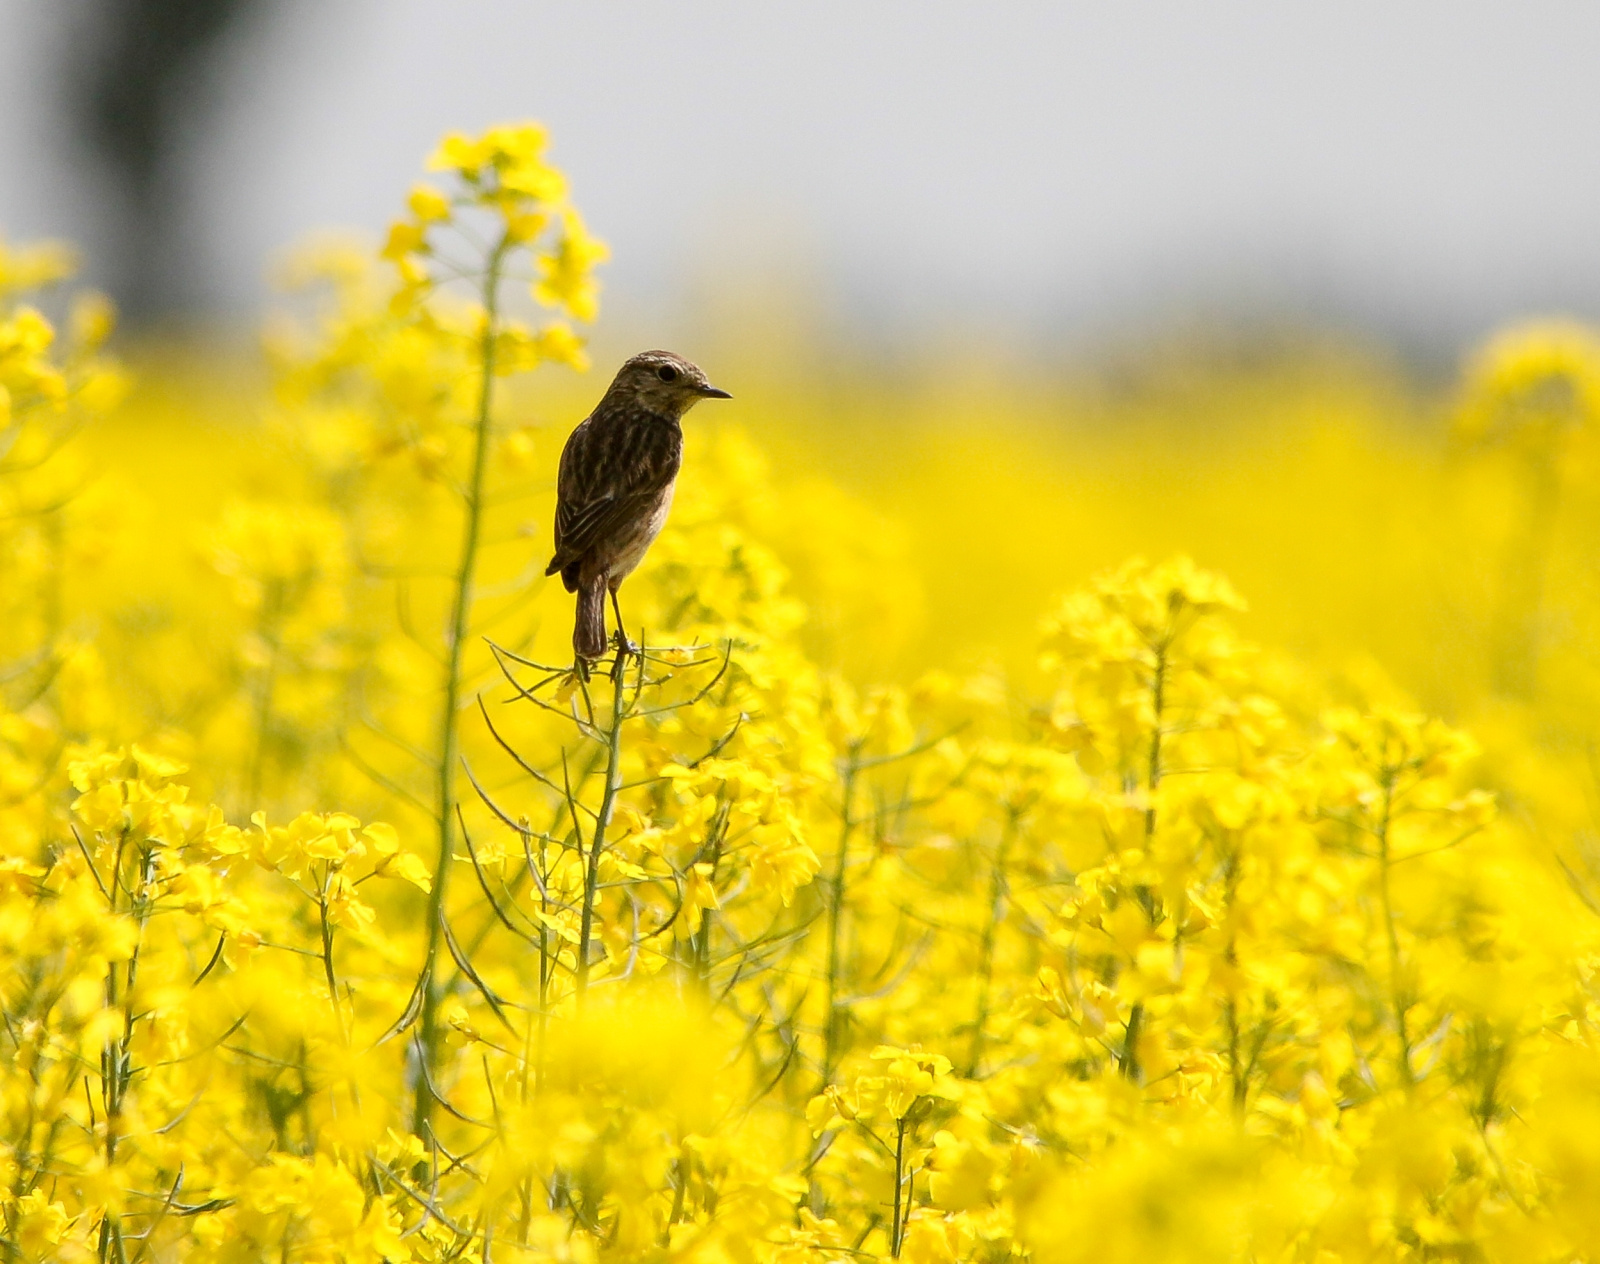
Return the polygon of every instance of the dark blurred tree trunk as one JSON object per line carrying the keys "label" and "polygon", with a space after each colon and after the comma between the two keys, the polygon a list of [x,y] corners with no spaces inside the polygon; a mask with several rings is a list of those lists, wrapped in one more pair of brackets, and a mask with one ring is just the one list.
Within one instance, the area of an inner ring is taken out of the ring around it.
{"label": "dark blurred tree trunk", "polygon": [[66,88],[77,128],[102,164],[115,205],[117,228],[110,241],[114,256],[107,260],[114,296],[134,323],[178,316],[172,270],[181,246],[181,188],[173,164],[179,142],[204,129],[215,95],[203,90],[206,65],[222,46],[221,36],[246,12],[267,7],[273,0],[80,0],[81,37],[71,41],[65,72]]}

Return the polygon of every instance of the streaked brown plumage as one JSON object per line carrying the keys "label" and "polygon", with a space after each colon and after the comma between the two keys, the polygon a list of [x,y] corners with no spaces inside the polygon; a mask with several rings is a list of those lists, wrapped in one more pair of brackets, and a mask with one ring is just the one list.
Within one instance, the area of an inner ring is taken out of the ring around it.
{"label": "streaked brown plumage", "polygon": [[573,645],[579,660],[600,659],[606,651],[605,599],[609,591],[624,642],[616,589],[638,564],[665,522],[682,458],[681,416],[702,398],[730,398],[728,393],[712,386],[698,366],[672,353],[657,350],[634,356],[623,365],[594,412],[572,432],[561,455],[554,534],[556,551],[545,573],[560,573],[566,590],[578,593]]}

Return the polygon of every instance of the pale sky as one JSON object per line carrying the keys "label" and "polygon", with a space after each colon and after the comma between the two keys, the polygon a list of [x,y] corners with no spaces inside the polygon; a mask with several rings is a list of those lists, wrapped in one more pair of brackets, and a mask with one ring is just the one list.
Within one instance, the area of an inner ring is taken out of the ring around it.
{"label": "pale sky", "polygon": [[[248,319],[259,307],[266,263],[309,229],[333,225],[382,230],[441,132],[530,116],[545,121],[587,220],[614,248],[606,294],[621,312],[675,320],[707,278],[739,282],[803,276],[852,320],[912,331],[990,320],[1051,331],[1091,330],[1142,316],[1258,304],[1369,323],[1380,332],[1447,345],[1510,315],[1549,308],[1600,316],[1600,5],[1573,2],[1185,0],[1086,4],[945,0],[588,0],[560,5],[512,0],[284,0],[261,22],[238,35],[216,80],[218,125],[185,153],[193,193],[185,226],[187,284],[197,311]],[[66,158],[44,73],[68,0],[0,0],[0,228],[15,237],[47,231],[95,241],[96,206]]]}

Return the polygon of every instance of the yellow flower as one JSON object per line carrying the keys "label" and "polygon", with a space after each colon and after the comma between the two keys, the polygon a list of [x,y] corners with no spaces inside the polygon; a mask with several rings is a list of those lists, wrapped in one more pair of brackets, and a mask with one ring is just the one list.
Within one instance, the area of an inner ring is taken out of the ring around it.
{"label": "yellow flower", "polygon": [[330,920],[335,924],[355,931],[364,931],[372,926],[376,919],[376,911],[356,897],[354,886],[344,874],[335,874],[329,879],[325,896]]}
{"label": "yellow flower", "polygon": [[426,162],[430,170],[455,171],[468,178],[475,178],[487,159],[491,148],[487,138],[473,139],[459,133],[449,133]]}
{"label": "yellow flower", "polygon": [[137,743],[131,747],[131,754],[141,779],[151,784],[158,784],[182,775],[188,771],[188,766],[181,762],[141,748]]}
{"label": "yellow flower", "polygon": [[408,852],[384,857],[373,871],[382,876],[397,878],[409,882],[425,892],[431,892],[433,883],[431,870],[419,856]]}
{"label": "yellow flower", "polygon": [[713,866],[708,863],[697,863],[691,867],[684,880],[680,918],[684,934],[693,935],[700,930],[705,909],[719,909],[721,905],[712,880]]}
{"label": "yellow flower", "polygon": [[555,321],[541,329],[537,336],[538,355],[541,360],[563,364],[580,371],[586,370],[590,363],[580,337],[569,326]]}
{"label": "yellow flower", "polygon": [[552,252],[541,254],[538,261],[542,278],[534,286],[534,296],[540,303],[553,307],[563,307],[577,320],[588,322],[597,316],[599,287],[592,270],[610,255],[605,243],[590,235],[576,212],[568,211],[562,217],[563,230]]}
{"label": "yellow flower", "polygon": [[70,325],[73,341],[80,351],[91,351],[100,347],[110,336],[116,324],[116,310],[114,305],[106,296],[96,293],[86,293],[74,297],[70,315]]}
{"label": "yellow flower", "polygon": [[40,241],[21,248],[9,247],[0,239],[0,296],[40,289],[70,277],[79,269],[79,253],[67,243],[59,241]]}
{"label": "yellow flower", "polygon": [[62,1203],[50,1201],[43,1189],[36,1188],[18,1200],[16,1206],[16,1241],[21,1248],[30,1254],[42,1257],[60,1244],[71,1219]]}
{"label": "yellow flower", "polygon": [[1466,439],[1483,439],[1528,423],[1591,426],[1600,415],[1600,332],[1575,320],[1535,320],[1500,331],[1475,355],[1466,373],[1465,401],[1457,417],[1458,432]]}
{"label": "yellow flower", "polygon": [[413,187],[407,201],[408,208],[420,223],[425,224],[448,220],[452,214],[450,203],[447,197],[431,185],[419,184]]}
{"label": "yellow flower", "polygon": [[427,229],[425,224],[402,220],[394,222],[391,226],[384,246],[381,253],[383,258],[400,261],[411,255],[424,251],[427,246],[426,235]]}

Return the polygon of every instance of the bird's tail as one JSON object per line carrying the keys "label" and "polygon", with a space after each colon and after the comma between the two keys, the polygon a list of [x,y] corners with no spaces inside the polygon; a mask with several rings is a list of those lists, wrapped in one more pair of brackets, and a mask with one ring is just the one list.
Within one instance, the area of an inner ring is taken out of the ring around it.
{"label": "bird's tail", "polygon": [[607,638],[605,612],[607,589],[606,577],[602,574],[581,585],[578,592],[573,642],[575,652],[581,658],[591,660],[602,658],[606,651]]}

